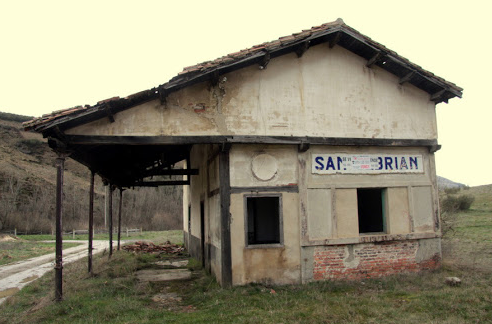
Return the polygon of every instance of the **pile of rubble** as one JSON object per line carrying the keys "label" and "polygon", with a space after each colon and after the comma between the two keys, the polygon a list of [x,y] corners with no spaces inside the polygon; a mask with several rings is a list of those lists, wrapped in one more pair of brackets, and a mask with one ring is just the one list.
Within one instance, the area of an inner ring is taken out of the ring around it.
{"label": "pile of rubble", "polygon": [[163,253],[168,254],[181,255],[185,253],[185,248],[179,245],[171,243],[172,242],[168,241],[163,244],[159,245],[149,242],[138,241],[133,244],[123,246],[123,249],[130,252],[151,253]]}

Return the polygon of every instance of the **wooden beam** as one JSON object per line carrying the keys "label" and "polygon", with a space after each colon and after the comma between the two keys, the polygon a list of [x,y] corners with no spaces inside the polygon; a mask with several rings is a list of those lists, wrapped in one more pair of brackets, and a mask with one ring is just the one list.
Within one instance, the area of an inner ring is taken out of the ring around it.
{"label": "wooden beam", "polygon": [[161,87],[158,88],[158,93],[161,106],[162,105],[166,105],[167,101],[167,97],[168,93]]}
{"label": "wooden beam", "polygon": [[306,41],[302,43],[296,48],[296,53],[298,58],[301,58],[303,55],[308,49],[310,45],[310,41]]}
{"label": "wooden beam", "polygon": [[93,246],[93,221],[94,211],[93,213],[94,207],[93,209],[94,203],[94,180],[95,174],[93,170],[91,170],[90,185],[89,198],[89,218],[88,241],[88,273],[92,274],[92,258],[93,252],[92,254]]}
{"label": "wooden beam", "polygon": [[112,111],[112,108],[109,102],[105,105],[105,108],[104,108],[106,112],[108,118],[110,122],[110,123],[114,123],[115,122],[114,115]]}
{"label": "wooden beam", "polygon": [[391,147],[424,146],[429,146],[437,143],[436,139],[422,140],[417,139],[365,138],[325,137],[307,137],[285,136],[261,136],[245,135],[223,136],[97,136],[75,135],[67,135],[68,144],[73,145],[178,145],[201,144],[221,144],[225,150],[232,144],[271,144],[298,145],[302,143],[308,143],[312,145],[356,146],[387,146]]}
{"label": "wooden beam", "polygon": [[440,100],[442,95],[446,92],[446,89],[443,89],[439,91],[438,92],[433,94],[432,96],[431,94],[430,101],[438,101]]}
{"label": "wooden beam", "polygon": [[379,51],[373,56],[373,57],[369,59],[366,65],[366,67],[370,68],[371,67],[376,63],[382,59],[383,57],[383,53]]}
{"label": "wooden beam", "polygon": [[415,73],[416,72],[412,71],[410,72],[404,76],[400,78],[399,83],[401,86],[403,83],[410,82]]}
{"label": "wooden beam", "polygon": [[62,154],[58,154],[56,161],[57,172],[56,185],[56,218],[55,223],[56,235],[55,258],[55,300],[58,302],[62,301],[63,297],[63,269],[62,246],[62,218],[63,210],[62,206],[63,200],[63,191],[64,165],[66,156]]}
{"label": "wooden beam", "polygon": [[219,78],[220,76],[218,71],[216,70],[215,70],[211,73],[210,77],[210,81],[212,86],[215,87],[219,82]]}
{"label": "wooden beam", "polygon": [[165,169],[163,170],[158,170],[155,172],[150,172],[153,170],[149,170],[148,174],[149,173],[153,173],[148,175],[148,176],[155,175],[198,175],[199,173],[199,169]]}
{"label": "wooden beam", "polygon": [[222,150],[219,154],[219,177],[220,187],[219,191],[220,207],[220,215],[221,243],[220,247],[221,257],[221,285],[226,288],[232,287],[232,260],[231,239],[230,220],[231,222],[230,207],[231,196],[230,175],[230,158],[228,150]]}
{"label": "wooden beam", "polygon": [[120,251],[120,246],[121,232],[121,228],[122,210],[122,206],[123,190],[121,187],[119,190],[119,204],[118,219],[118,223],[117,242],[117,250]]}
{"label": "wooden beam", "polygon": [[113,229],[113,202],[113,196],[114,186],[111,184],[109,184],[109,190],[108,205],[109,209],[108,214],[108,223],[109,243],[109,257],[110,259],[113,253],[113,239],[112,235]]}
{"label": "wooden beam", "polygon": [[172,181],[174,180],[170,180],[168,181],[143,181],[137,182],[130,184],[123,185],[123,187],[151,187],[168,186],[173,185],[171,186],[182,185],[189,185],[189,181],[185,180],[180,180]]}
{"label": "wooden beam", "polygon": [[251,192],[291,192],[298,193],[299,189],[297,185],[290,185],[286,186],[269,186],[247,187],[231,187],[230,190],[232,194],[238,193]]}
{"label": "wooden beam", "polygon": [[303,142],[298,145],[298,152],[303,153],[307,151],[310,147],[310,144],[308,143]]}
{"label": "wooden beam", "polygon": [[266,69],[268,64],[269,64],[270,58],[270,54],[269,52],[265,52],[265,53],[261,60],[259,64],[259,69],[261,70]]}
{"label": "wooden beam", "polygon": [[339,41],[341,37],[341,32],[339,31],[337,31],[329,41],[329,47],[330,49],[334,47]]}

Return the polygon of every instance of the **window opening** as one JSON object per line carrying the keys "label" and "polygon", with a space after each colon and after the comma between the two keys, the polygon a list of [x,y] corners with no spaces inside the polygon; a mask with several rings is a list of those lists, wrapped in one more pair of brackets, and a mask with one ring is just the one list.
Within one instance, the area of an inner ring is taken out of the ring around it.
{"label": "window opening", "polygon": [[358,211],[359,233],[372,233],[383,232],[385,231],[384,210],[384,194],[385,190],[380,188],[371,188],[369,189],[357,189]]}
{"label": "window opening", "polygon": [[270,196],[266,197],[246,197],[247,211],[247,245],[262,244],[277,244],[281,243],[280,214],[280,202],[281,200],[279,196]]}

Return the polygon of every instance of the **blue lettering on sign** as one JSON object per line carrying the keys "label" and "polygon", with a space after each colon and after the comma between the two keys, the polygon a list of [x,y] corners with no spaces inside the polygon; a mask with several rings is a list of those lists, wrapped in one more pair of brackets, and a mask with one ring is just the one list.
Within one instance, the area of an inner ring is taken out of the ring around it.
{"label": "blue lettering on sign", "polygon": [[395,164],[395,169],[398,169],[398,164],[397,157],[394,158]]}
{"label": "blue lettering on sign", "polygon": [[315,158],[315,162],[319,165],[315,166],[316,170],[322,170],[324,168],[323,161],[324,160],[323,157],[319,156]]}
{"label": "blue lettering on sign", "polygon": [[417,157],[409,157],[410,165],[410,169],[413,169],[413,164],[415,167],[415,169],[418,169],[418,166]]}
{"label": "blue lettering on sign", "polygon": [[339,171],[341,169],[342,159],[341,157],[337,157],[337,167]]}
{"label": "blue lettering on sign", "polygon": [[388,170],[393,170],[393,169],[392,165],[393,161],[391,157],[385,157],[385,169]]}
{"label": "blue lettering on sign", "polygon": [[382,157],[378,157],[378,170],[382,170],[383,168],[383,162]]}
{"label": "blue lettering on sign", "polygon": [[408,167],[405,157],[402,157],[401,160],[400,169],[407,169],[408,171]]}
{"label": "blue lettering on sign", "polygon": [[324,170],[329,170],[329,168],[333,168],[331,169],[335,170],[335,168],[333,160],[331,156],[329,157],[328,158],[328,162],[327,160],[326,169]]}

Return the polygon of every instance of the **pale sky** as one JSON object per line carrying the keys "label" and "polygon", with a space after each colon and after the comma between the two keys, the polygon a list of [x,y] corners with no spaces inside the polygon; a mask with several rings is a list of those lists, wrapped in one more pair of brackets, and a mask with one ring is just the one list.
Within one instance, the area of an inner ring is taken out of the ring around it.
{"label": "pale sky", "polygon": [[473,186],[492,183],[491,160],[492,108],[487,96],[492,70],[490,62],[490,34],[492,30],[491,7],[487,1],[355,1],[290,1],[127,1],[0,1],[0,111],[37,116],[57,110],[85,104],[93,105],[100,100],[116,96],[122,97],[166,82],[187,66],[209,60],[268,41],[341,18],[350,26],[435,74],[464,88],[464,98],[437,105],[439,141],[443,148],[436,154],[437,174],[458,182]]}

